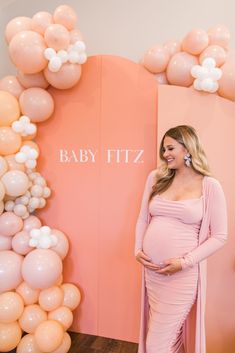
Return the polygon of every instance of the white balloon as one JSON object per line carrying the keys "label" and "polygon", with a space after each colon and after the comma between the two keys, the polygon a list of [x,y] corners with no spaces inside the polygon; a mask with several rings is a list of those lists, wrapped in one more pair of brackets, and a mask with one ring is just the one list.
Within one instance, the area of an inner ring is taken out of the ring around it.
{"label": "white balloon", "polygon": [[59,50],[57,53],[57,56],[60,57],[60,58],[62,62],[62,63],[66,63],[68,60],[68,55],[67,51],[63,50]]}
{"label": "white balloon", "polygon": [[31,192],[32,196],[39,197],[41,197],[43,193],[43,188],[39,185],[33,185],[31,188]]}
{"label": "white balloon", "polygon": [[35,197],[34,197],[30,198],[30,199],[28,204],[30,208],[31,207],[35,209],[38,208],[39,204],[40,203],[39,198]]}
{"label": "white balloon", "polygon": [[37,247],[40,248],[46,249],[50,248],[51,244],[51,241],[49,236],[43,236],[40,238],[39,239]]}
{"label": "white balloon", "polygon": [[60,57],[56,56],[52,58],[52,60],[51,58],[49,63],[48,65],[48,69],[53,72],[58,72],[60,69],[62,65],[62,61]]}
{"label": "white balloon", "polygon": [[68,58],[69,56],[69,61],[70,63],[74,64],[78,63],[79,59],[79,53],[75,51],[72,51],[70,52]]}
{"label": "white balloon", "polygon": [[14,121],[12,124],[12,128],[16,133],[20,133],[24,131],[24,127],[22,123],[19,121]]}
{"label": "white balloon", "polygon": [[48,198],[51,194],[51,191],[49,187],[44,187],[43,192],[43,196],[44,198]]}
{"label": "white balloon", "polygon": [[37,163],[35,159],[28,159],[25,163],[26,167],[32,169],[36,167]]}
{"label": "white balloon", "polygon": [[196,65],[194,65],[191,69],[191,75],[195,78],[199,77],[198,76],[198,73],[201,67],[202,66]]}
{"label": "white balloon", "polygon": [[20,197],[21,203],[21,204],[26,205],[28,204],[29,200],[30,199],[26,196],[24,195]]}
{"label": "white balloon", "polygon": [[214,93],[218,90],[219,86],[217,82],[215,80],[213,83],[213,87],[211,88],[210,93]]}
{"label": "white balloon", "polygon": [[203,79],[201,86],[202,84],[202,88],[204,91],[211,92],[209,91],[213,88],[214,84],[213,86],[213,80],[209,78],[208,78],[204,80]]}
{"label": "white balloon", "polygon": [[42,226],[40,229],[41,233],[45,235],[50,235],[51,231],[51,228],[47,226]]}
{"label": "white balloon", "polygon": [[87,55],[84,53],[80,53],[79,55],[79,59],[78,63],[80,64],[84,64],[87,60]]}
{"label": "white balloon", "polygon": [[30,124],[32,123],[28,124],[27,124],[24,129],[24,130],[27,135],[31,135],[36,133],[37,129],[36,125],[34,124]]}
{"label": "white balloon", "polygon": [[37,229],[35,228],[30,231],[30,236],[33,238],[38,238],[40,235],[41,234],[40,229]]}
{"label": "white balloon", "polygon": [[201,81],[199,79],[195,79],[193,85],[195,89],[201,91],[202,89],[201,85]]}
{"label": "white balloon", "polygon": [[21,204],[17,204],[19,205],[15,205],[14,208],[14,212],[17,216],[21,217],[25,215],[27,211],[27,210],[26,206],[25,206]]}
{"label": "white balloon", "polygon": [[46,203],[46,200],[45,199],[41,197],[40,200],[39,208],[41,208],[45,207]]}
{"label": "white balloon", "polygon": [[19,122],[21,122],[26,125],[26,124],[30,123],[30,120],[28,116],[22,115],[24,116],[21,116],[19,120],[21,121]]}
{"label": "white balloon", "polygon": [[86,50],[86,46],[84,42],[82,41],[77,41],[73,46],[73,48],[79,52],[80,53],[85,51]]}
{"label": "white balloon", "polygon": [[15,204],[14,201],[10,200],[6,202],[5,205],[5,210],[8,212],[12,212],[14,208]]}
{"label": "white balloon", "polygon": [[29,153],[29,152],[31,148],[32,147],[30,147],[26,145],[23,146],[23,148],[22,146],[20,151],[26,154]]}
{"label": "white balloon", "polygon": [[210,57],[209,57],[205,59],[204,58],[202,65],[204,67],[210,69],[210,68],[214,68],[216,66],[216,62],[214,58]]}
{"label": "white balloon", "polygon": [[36,159],[38,157],[38,153],[36,149],[33,148],[32,147],[28,153],[28,157],[31,159]]}
{"label": "white balloon", "polygon": [[28,159],[27,158],[26,154],[22,152],[18,152],[15,156],[15,159],[17,163],[26,163],[24,162]]}
{"label": "white balloon", "polygon": [[32,237],[29,241],[29,246],[32,247],[36,247],[38,242],[36,238],[33,239]]}
{"label": "white balloon", "polygon": [[34,183],[38,185],[45,186],[46,184],[46,182],[44,178],[42,177],[37,177],[34,182]]}
{"label": "white balloon", "polygon": [[46,48],[44,51],[44,55],[47,60],[49,60],[56,56],[56,51],[52,48]]}

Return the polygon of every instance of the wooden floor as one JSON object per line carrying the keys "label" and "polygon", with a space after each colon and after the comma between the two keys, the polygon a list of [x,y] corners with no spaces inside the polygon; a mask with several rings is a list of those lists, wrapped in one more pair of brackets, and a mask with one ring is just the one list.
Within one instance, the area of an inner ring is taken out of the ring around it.
{"label": "wooden floor", "polygon": [[[91,335],[69,332],[72,340],[72,344],[70,349],[68,353],[137,353],[138,346],[137,344],[123,341],[106,338]],[[15,350],[8,353],[14,353],[17,351]]]}

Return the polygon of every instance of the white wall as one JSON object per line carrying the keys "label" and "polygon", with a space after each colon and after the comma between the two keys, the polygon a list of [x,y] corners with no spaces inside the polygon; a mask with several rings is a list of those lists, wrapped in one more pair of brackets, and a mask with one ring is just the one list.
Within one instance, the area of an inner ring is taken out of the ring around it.
{"label": "white wall", "polygon": [[231,0],[198,0],[196,1],[190,0],[75,0],[62,1],[56,0],[0,0],[0,48],[1,52],[0,69],[0,77],[14,72],[13,66],[10,64],[4,37],[5,26],[9,20],[17,16],[33,16],[36,12],[45,10],[51,12],[59,5],[65,3],[70,5],[77,11],[78,17],[78,27],[84,35],[88,50],[88,55],[101,54],[110,54],[123,56],[131,59],[135,61],[139,60],[146,49],[155,44],[160,44],[169,39],[181,39],[190,29],[197,28],[207,29],[212,26],[219,24],[224,24],[229,27],[231,34],[231,48],[235,48],[235,28],[234,23],[235,3]]}

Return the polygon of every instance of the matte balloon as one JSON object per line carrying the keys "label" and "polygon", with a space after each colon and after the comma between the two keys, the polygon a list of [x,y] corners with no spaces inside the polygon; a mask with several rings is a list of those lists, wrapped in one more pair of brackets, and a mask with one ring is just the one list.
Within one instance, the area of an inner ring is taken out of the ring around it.
{"label": "matte balloon", "polygon": [[0,251],[7,250],[11,250],[12,246],[11,245],[12,240],[11,237],[4,236],[0,235]]}
{"label": "matte balloon", "polygon": [[48,319],[54,320],[59,322],[63,327],[66,332],[70,327],[72,324],[73,320],[73,316],[72,312],[68,307],[62,306],[54,310],[49,312],[48,315]]}
{"label": "matte balloon", "polygon": [[47,311],[51,311],[56,309],[62,305],[64,296],[63,290],[57,286],[54,286],[47,289],[45,289],[40,292],[39,299],[39,303],[42,309],[46,310]]}
{"label": "matte balloon", "polygon": [[39,218],[33,215],[31,215],[26,219],[24,221],[23,230],[29,232],[33,229],[37,228],[37,229],[41,227],[42,226],[41,222]]}
{"label": "matte balloon", "polygon": [[12,251],[8,250],[4,251],[0,251],[0,292],[2,292],[12,290],[16,288],[22,281],[21,269],[23,258],[21,255],[17,254]]}
{"label": "matte balloon", "polygon": [[164,72],[160,73],[154,75],[156,80],[158,84],[168,84],[167,77],[166,78],[166,73]]}
{"label": "matte balloon", "polygon": [[3,201],[0,201],[0,215],[3,213],[4,209],[4,205],[5,205]]}
{"label": "matte balloon", "polygon": [[19,294],[14,292],[9,291],[4,293],[0,294],[0,322],[3,323],[10,323],[18,320],[22,314],[24,309],[24,304],[23,300]]}
{"label": "matte balloon", "polygon": [[31,29],[32,22],[31,18],[21,16],[23,17],[18,17],[14,18],[7,24],[5,32],[5,36],[8,43],[10,43],[11,39],[18,33],[22,31],[26,31]]}
{"label": "matte balloon", "polygon": [[5,189],[4,185],[0,180],[0,201],[2,201],[5,195]]}
{"label": "matte balloon", "polygon": [[17,163],[15,159],[15,154],[10,154],[12,155],[8,155],[4,157],[6,162],[8,166],[8,169],[11,170],[19,170],[23,172],[25,172],[25,165],[22,163]]}
{"label": "matte balloon", "polygon": [[43,37],[39,34],[35,32],[31,31],[22,31],[15,35],[11,41],[9,47],[10,58],[19,70],[23,72],[28,74],[32,74],[37,73],[43,70],[47,65],[47,61],[44,56],[44,50],[46,49],[46,45]]}
{"label": "matte balloon", "polygon": [[167,65],[169,61],[170,56],[168,52],[163,46],[157,45],[157,46],[150,48],[145,54],[143,60],[143,64],[146,69],[153,73],[159,73],[165,71]]}
{"label": "matte balloon", "polygon": [[228,28],[226,26],[222,25],[218,25],[218,26],[213,27],[208,30],[209,42],[210,45],[218,45],[226,49],[227,49],[229,43],[230,37],[230,32]]}
{"label": "matte balloon", "polygon": [[74,28],[76,24],[77,18],[76,12],[70,6],[66,5],[59,5],[61,6],[57,7],[53,15],[54,22],[60,24],[64,26],[69,30],[75,29]]}
{"label": "matte balloon", "polygon": [[15,153],[20,149],[22,138],[21,140],[21,136],[13,131],[12,128],[8,127],[0,127],[0,154],[5,155],[7,155]]}
{"label": "matte balloon", "polygon": [[22,232],[18,232],[12,239],[12,247],[15,252],[22,255],[26,255],[28,253],[33,250],[33,248],[29,246],[29,243],[30,237],[27,231],[20,231]]}
{"label": "matte balloon", "polygon": [[24,194],[27,190],[29,186],[29,180],[27,175],[23,172],[19,170],[10,170],[3,175],[1,179],[4,185],[6,190],[6,194],[12,196],[19,196]]}
{"label": "matte balloon", "polygon": [[43,35],[47,27],[51,25],[53,23],[53,19],[51,14],[49,12],[41,11],[42,12],[37,12],[32,18],[32,29],[37,32]]}
{"label": "matte balloon", "polygon": [[170,40],[166,42],[165,42],[163,46],[167,51],[170,57],[171,57],[176,53],[180,51],[181,51],[181,41],[177,40]]}
{"label": "matte balloon", "polygon": [[51,352],[59,347],[63,341],[64,333],[62,325],[57,322],[57,321],[52,320],[49,320],[42,322],[37,328],[35,332],[35,339],[36,343],[40,350],[44,352]]}
{"label": "matte balloon", "polygon": [[70,43],[73,44],[77,42],[78,41],[83,41],[83,37],[81,32],[77,29],[70,31]]}
{"label": "matte balloon", "polygon": [[33,288],[45,289],[50,287],[54,285],[57,281],[62,272],[62,262],[59,256],[53,251],[49,249],[35,249],[25,256],[22,266],[22,274],[25,281]]}
{"label": "matte balloon", "polygon": [[4,352],[8,352],[16,348],[16,347],[20,341],[22,336],[22,331],[17,321],[12,323],[0,323],[0,345],[1,353]]}
{"label": "matte balloon", "polygon": [[23,86],[26,88],[38,87],[44,89],[46,89],[49,85],[49,84],[45,78],[43,72],[43,71],[38,73],[32,74],[26,74],[20,71],[19,71],[17,75],[17,77],[22,86]]}
{"label": "matte balloon", "polygon": [[4,236],[12,236],[19,232],[23,227],[23,222],[21,218],[17,216],[12,212],[6,212],[0,216],[0,234]]}
{"label": "matte balloon", "polygon": [[199,58],[200,65],[201,64],[202,64],[205,58],[213,58],[216,62],[216,66],[219,67],[224,64],[226,59],[227,55],[226,51],[221,47],[217,45],[210,45],[212,46],[208,46],[201,54]]}
{"label": "matte balloon", "polygon": [[60,287],[63,289],[64,295],[63,306],[65,306],[69,308],[73,311],[79,304],[81,300],[81,295],[79,289],[74,285],[70,283],[65,283]]}
{"label": "matte balloon", "polygon": [[219,89],[218,91],[219,95],[230,100],[235,101],[235,65],[233,61],[230,61],[221,66],[222,74],[222,76],[220,80],[219,81]]}
{"label": "matte balloon", "polygon": [[40,291],[37,289],[32,289],[26,282],[22,282],[16,289],[16,292],[21,296],[23,300],[25,305],[29,305],[34,304],[38,301]]}
{"label": "matte balloon", "polygon": [[56,246],[52,247],[51,249],[55,251],[61,258],[62,259],[64,259],[66,256],[68,252],[69,248],[69,244],[68,239],[64,233],[58,230],[54,229],[53,228],[52,232],[56,237],[57,238],[57,242]]}
{"label": "matte balloon", "polygon": [[52,97],[46,90],[39,88],[29,88],[24,91],[21,95],[19,100],[22,113],[25,115],[29,117],[32,122],[39,122],[47,120],[52,114],[54,110],[54,102]]}
{"label": "matte balloon", "polygon": [[17,347],[16,353],[42,353],[39,349],[36,344],[35,339],[33,334],[25,334],[27,335],[23,336]]}
{"label": "matte balloon", "polygon": [[4,157],[0,156],[0,177],[8,170],[8,166],[6,161]]}
{"label": "matte balloon", "polygon": [[18,119],[20,115],[20,109],[18,101],[13,95],[8,92],[4,91],[0,91],[0,126],[9,126],[13,123],[12,122]]}
{"label": "matte balloon", "polygon": [[46,30],[44,35],[45,41],[48,47],[52,48],[57,51],[60,50],[64,49],[66,50],[67,49],[69,45],[70,39],[69,31],[63,25],[59,24],[51,24]]}
{"label": "matte balloon", "polygon": [[28,333],[34,333],[38,326],[43,322],[47,320],[47,314],[39,305],[35,304],[31,305],[29,305],[25,307],[21,316],[19,320],[20,328],[21,326],[22,330]]}
{"label": "matte balloon", "polygon": [[59,71],[60,72],[51,72],[47,67],[44,71],[44,74],[48,82],[54,87],[60,89],[67,89],[71,88],[76,85],[79,80],[81,76],[81,65],[77,64],[76,64],[64,63]]}
{"label": "matte balloon", "polygon": [[64,334],[63,340],[61,344],[57,349],[52,351],[51,353],[67,353],[69,350],[71,346],[71,339],[68,333],[66,331]]}
{"label": "matte balloon", "polygon": [[0,80],[0,90],[6,91],[8,92],[17,98],[18,98],[23,91],[24,89],[25,88],[21,85],[16,76],[9,75],[4,77]]}
{"label": "matte balloon", "polygon": [[183,52],[179,52],[172,56],[168,65],[166,73],[168,81],[170,82],[170,84],[188,87],[192,84],[194,79],[191,74],[191,70],[193,66],[198,64],[198,59],[194,56],[190,54]]}
{"label": "matte balloon", "polygon": [[203,30],[199,29],[195,29],[195,30],[190,31],[183,40],[182,43],[182,50],[189,53],[190,54],[197,55],[201,53],[208,45],[209,41],[209,38],[207,32]]}

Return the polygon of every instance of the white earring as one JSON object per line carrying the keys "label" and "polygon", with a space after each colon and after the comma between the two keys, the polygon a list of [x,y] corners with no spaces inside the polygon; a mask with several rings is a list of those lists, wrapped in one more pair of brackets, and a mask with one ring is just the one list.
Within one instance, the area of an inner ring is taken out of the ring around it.
{"label": "white earring", "polygon": [[184,157],[185,165],[188,167],[190,167],[192,161],[191,156],[188,152]]}

